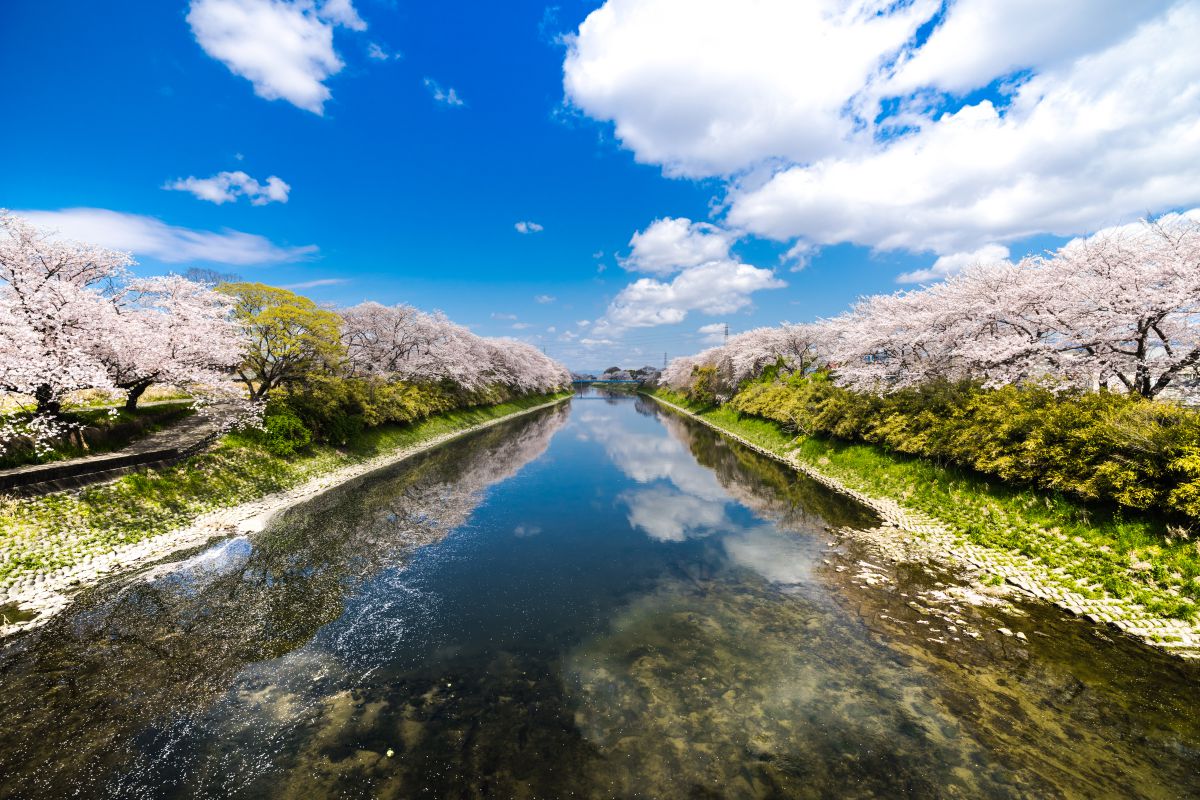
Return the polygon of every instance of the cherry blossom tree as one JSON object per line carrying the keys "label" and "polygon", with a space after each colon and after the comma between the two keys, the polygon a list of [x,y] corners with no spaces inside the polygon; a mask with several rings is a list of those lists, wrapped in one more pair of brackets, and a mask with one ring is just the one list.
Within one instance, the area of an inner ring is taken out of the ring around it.
{"label": "cherry blossom tree", "polygon": [[1047,380],[1084,389],[1114,389],[1151,399],[1200,366],[1200,209],[1102,231],[1073,241],[1053,253],[1020,261],[973,264],[943,281],[920,289],[861,298],[845,314],[811,325],[761,329],[731,338],[728,344],[674,362],[662,376],[667,385],[687,389],[697,366],[715,369],[717,390],[727,392],[780,357],[806,370],[823,358],[841,384],[858,391],[887,392],[936,380],[976,380],[990,386]]}
{"label": "cherry blossom tree", "polygon": [[107,303],[103,293],[126,278],[131,261],[130,255],[83,243],[62,240],[7,212],[0,213],[0,390],[35,397],[38,414],[57,414],[66,392],[87,388],[112,389],[105,367],[95,356],[92,344],[108,333],[98,326],[98,320],[106,319]]}
{"label": "cherry blossom tree", "polygon": [[760,374],[768,367],[778,365],[783,372],[807,372],[821,362],[821,339],[824,334],[822,327],[812,325],[784,323],[780,326],[758,328],[733,336],[723,345],[711,348],[694,355],[674,359],[660,377],[661,382],[679,391],[686,391],[691,388],[697,368],[710,367],[715,371],[717,395],[721,398],[731,396],[743,382]]}
{"label": "cherry blossom tree", "polygon": [[113,386],[126,392],[126,409],[133,410],[144,391],[153,383],[165,383],[187,389],[193,393],[228,395],[231,372],[240,360],[238,330],[231,317],[232,299],[198,283],[176,275],[133,280],[111,298],[104,327],[106,334],[93,342],[95,356],[106,368],[109,380]]}
{"label": "cherry blossom tree", "polygon": [[564,367],[526,343],[509,339],[486,339],[449,320],[441,313],[429,314],[405,305],[389,306],[368,302],[341,311],[342,340],[346,346],[348,369],[352,375],[369,375],[416,382],[448,381],[470,390],[479,390],[491,385],[506,385],[519,392],[550,391],[570,383],[569,373]]}
{"label": "cherry blossom tree", "polygon": [[1106,230],[1088,238],[1073,241],[1039,266],[1048,273],[1046,292],[1056,322],[1061,326],[1057,336],[1093,368],[1101,385],[1112,380],[1130,393],[1153,399],[1181,375],[1200,363],[1200,209],[1183,214],[1168,214],[1152,222]]}
{"label": "cherry blossom tree", "polygon": [[973,264],[947,280],[921,290],[864,298],[845,314],[824,323],[830,356],[842,384],[861,390],[886,391],[937,379],[978,379],[991,386],[1047,379],[1084,388],[1118,388],[1149,399],[1158,395],[1180,375],[1200,364],[1200,214],[1192,212],[1103,231],[1071,242],[1051,255],[1027,258],[1018,263]]}

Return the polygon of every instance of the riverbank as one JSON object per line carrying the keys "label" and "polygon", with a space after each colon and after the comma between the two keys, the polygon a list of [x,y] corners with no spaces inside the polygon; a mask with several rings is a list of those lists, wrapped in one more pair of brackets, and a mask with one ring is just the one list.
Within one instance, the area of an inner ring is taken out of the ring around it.
{"label": "riverbank", "polygon": [[459,437],[564,402],[570,394],[524,398],[492,406],[462,410],[432,417],[416,424],[370,431],[349,450],[315,446],[305,457],[277,458],[236,435],[228,436],[212,450],[159,473],[127,475],[115,482],[76,493],[64,493],[35,498],[0,498],[0,637],[43,624],[69,603],[71,594],[110,576],[233,533],[260,531],[278,511],[317,495],[352,478],[395,463]]}
{"label": "riverbank", "polygon": [[[1037,520],[1014,518],[1011,508],[1002,508],[983,495],[969,499],[944,486],[956,506],[925,507],[937,493],[913,491],[908,475],[891,474],[876,458],[868,475],[860,458],[789,435],[770,421],[745,418],[727,409],[703,410],[685,408],[680,399],[662,391],[646,394],[659,403],[699,421],[757,451],[780,460],[829,487],[853,497],[879,513],[887,524],[923,542],[923,550],[978,572],[982,583],[1004,582],[1029,595],[1118,630],[1151,645],[1186,658],[1200,658],[1200,625],[1193,619],[1168,616],[1160,609],[1179,609],[1177,593],[1146,578],[1150,571],[1140,563],[1129,565],[1134,590],[1124,597],[1107,591],[1096,577],[1099,570],[1113,570],[1112,547],[1052,528],[1042,528]],[[937,469],[931,464],[921,475],[927,481],[938,482]]]}

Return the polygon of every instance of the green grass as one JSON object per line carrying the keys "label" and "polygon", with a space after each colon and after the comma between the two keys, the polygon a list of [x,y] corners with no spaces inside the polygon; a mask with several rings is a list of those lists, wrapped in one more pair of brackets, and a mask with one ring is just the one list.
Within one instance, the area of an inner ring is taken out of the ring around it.
{"label": "green grass", "polygon": [[348,447],[313,446],[294,456],[283,458],[270,454],[254,435],[229,433],[211,449],[165,470],[132,473],[113,482],[72,494],[59,493],[33,498],[0,498],[0,586],[10,584],[17,576],[73,566],[90,554],[107,552],[115,547],[144,540],[185,526],[202,513],[233,505],[296,486],[309,478],[547,402],[563,395],[527,397],[497,405],[458,410],[404,426],[383,426],[365,431]]}
{"label": "green grass", "polygon": [[695,408],[681,395],[658,389],[657,396],[688,409],[716,425],[780,455],[793,454],[802,461],[860,491],[895,500],[906,507],[936,517],[969,542],[993,549],[1020,553],[1061,571],[1066,587],[1079,592],[1073,581],[1095,588],[1080,592],[1098,597],[1100,588],[1115,596],[1134,600],[1155,614],[1193,620],[1200,609],[1200,542],[1170,535],[1165,521],[1152,515],[1130,516],[1116,509],[1089,505],[1065,496],[1002,483],[995,479],[884,450],[874,445],[792,435],[772,421],[742,415],[727,408]]}

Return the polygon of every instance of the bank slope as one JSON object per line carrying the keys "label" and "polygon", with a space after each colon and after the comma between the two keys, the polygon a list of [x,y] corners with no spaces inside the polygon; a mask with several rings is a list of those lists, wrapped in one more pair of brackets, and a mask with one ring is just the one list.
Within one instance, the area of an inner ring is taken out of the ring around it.
{"label": "bank slope", "polygon": [[[792,437],[771,421],[741,416],[729,409],[689,409],[682,397],[661,390],[647,395],[662,405],[689,416],[766,455],[779,459],[827,486],[856,498],[875,510],[900,532],[923,539],[946,558],[980,570],[995,581],[1005,581],[1026,593],[1185,658],[1200,658],[1200,626],[1194,617],[1169,615],[1181,608],[1176,593],[1130,566],[1132,591],[1123,594],[1107,591],[1101,580],[1115,569],[1111,545],[1102,542],[1102,529],[1090,540],[1041,526],[1046,517],[1023,518],[1010,495],[991,493],[983,486],[972,486],[970,493],[956,488],[957,477],[930,462],[892,457],[868,446],[839,447],[832,443]],[[921,491],[913,491],[915,479],[930,483]]]}
{"label": "bank slope", "polygon": [[229,435],[211,450],[191,458],[177,466],[157,472],[131,475],[75,494],[60,493],[33,498],[0,498],[0,637],[43,623],[68,603],[70,594],[107,576],[235,532],[260,529],[275,511],[313,496],[357,476],[397,462],[461,436],[566,401],[570,393],[532,396],[496,405],[466,409],[435,416],[411,425],[383,427],[366,432],[351,448],[314,447],[306,454],[282,459],[238,435]]}

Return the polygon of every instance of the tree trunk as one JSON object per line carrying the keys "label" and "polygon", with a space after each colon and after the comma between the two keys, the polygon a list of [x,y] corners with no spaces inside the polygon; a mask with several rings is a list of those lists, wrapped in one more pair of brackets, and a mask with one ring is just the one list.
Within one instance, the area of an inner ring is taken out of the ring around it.
{"label": "tree trunk", "polygon": [[36,413],[57,416],[61,411],[61,402],[59,398],[55,396],[51,387],[49,384],[42,384],[36,388],[34,395],[37,403]]}
{"label": "tree trunk", "polygon": [[150,384],[149,382],[136,384],[128,389],[124,409],[129,412],[136,411],[138,401]]}

